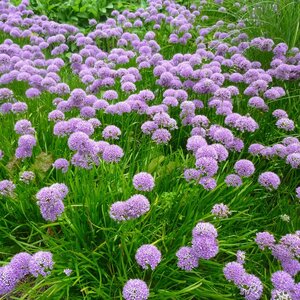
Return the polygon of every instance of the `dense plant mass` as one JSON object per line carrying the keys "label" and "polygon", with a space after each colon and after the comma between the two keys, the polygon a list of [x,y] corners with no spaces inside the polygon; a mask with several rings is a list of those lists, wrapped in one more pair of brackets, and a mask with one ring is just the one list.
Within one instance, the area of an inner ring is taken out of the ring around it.
{"label": "dense plant mass", "polygon": [[[300,178],[299,103],[300,51],[297,47],[299,19],[295,22],[295,37],[280,42],[251,30],[251,23],[263,28],[264,23],[255,12],[263,9],[263,4],[253,7],[246,1],[203,0],[185,5],[169,0],[148,0],[145,6],[132,11],[113,10],[105,22],[92,19],[84,32],[74,25],[58,23],[29,9],[29,0],[24,0],[16,7],[7,0],[0,0],[0,116],[1,128],[0,161],[0,240],[1,244],[0,295],[4,299],[124,299],[128,300],[161,299],[287,299],[300,300],[300,224],[299,220]],[[279,1],[272,4],[274,14],[284,10]]]}

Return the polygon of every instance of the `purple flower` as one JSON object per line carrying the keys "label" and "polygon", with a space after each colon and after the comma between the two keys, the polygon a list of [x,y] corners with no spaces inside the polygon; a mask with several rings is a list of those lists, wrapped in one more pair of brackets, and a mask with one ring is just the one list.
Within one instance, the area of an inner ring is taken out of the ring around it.
{"label": "purple flower", "polygon": [[260,249],[264,250],[265,248],[269,248],[275,245],[275,239],[273,235],[267,232],[260,232],[256,234],[255,242],[256,242]]}
{"label": "purple flower", "polygon": [[119,162],[120,160],[124,155],[123,149],[120,147],[116,145],[108,145],[104,148],[102,156],[103,160],[110,163],[113,162]]}
{"label": "purple flower", "polygon": [[261,174],[260,175],[258,179],[259,184],[263,186],[267,189],[270,190],[275,189],[275,190],[279,187],[280,183],[280,179],[278,175],[272,172],[265,172]]}
{"label": "purple flower", "polygon": [[66,276],[70,276],[72,272],[72,269],[64,269],[64,271],[62,272],[64,272]]}
{"label": "purple flower", "polygon": [[242,181],[241,177],[235,174],[230,174],[226,176],[225,181],[226,185],[229,186],[234,187],[238,187],[242,185]]}
{"label": "purple flower", "polygon": [[0,181],[0,195],[5,196],[11,196],[9,197],[13,196],[14,191],[16,187],[14,183],[12,181],[8,180],[4,180]]}
{"label": "purple flower", "polygon": [[103,130],[102,135],[104,139],[118,139],[121,134],[121,130],[117,127],[113,125],[110,125],[106,126]]}
{"label": "purple flower", "polygon": [[40,190],[37,194],[36,197],[38,201],[37,204],[40,208],[41,213],[43,218],[48,221],[54,221],[63,213],[64,209],[63,198],[64,198],[61,193],[58,189],[51,186],[52,187],[45,187]]}
{"label": "purple flower", "polygon": [[10,262],[9,265],[15,272],[18,279],[18,280],[22,279],[27,275],[30,273],[29,268],[29,262],[31,259],[31,255],[25,252],[20,252],[13,257]]}
{"label": "purple flower", "polygon": [[225,278],[229,281],[233,281],[235,285],[238,285],[242,283],[243,279],[243,278],[246,274],[246,270],[244,269],[243,265],[237,262],[229,262],[231,263],[227,263],[224,268],[223,271]]}
{"label": "purple flower", "polygon": [[286,131],[293,131],[295,128],[294,122],[290,119],[286,118],[281,118],[277,120],[276,125],[277,127]]}
{"label": "purple flower", "polygon": [[15,287],[18,281],[18,277],[15,269],[9,265],[7,265],[3,267],[0,267],[0,295],[4,295],[12,291]]}
{"label": "purple flower", "polygon": [[54,264],[51,252],[41,251],[40,251],[32,255],[32,256],[29,262],[29,270],[30,272],[34,277],[38,277],[38,275],[46,276],[50,274]]}
{"label": "purple flower", "polygon": [[148,299],[149,295],[149,290],[146,283],[143,281],[139,279],[129,279],[123,288],[122,294],[125,300],[144,300]]}
{"label": "purple flower", "polygon": [[68,171],[69,163],[66,159],[62,158],[60,158],[56,160],[55,161],[52,165],[55,169],[60,170],[63,172],[61,173],[66,173]]}
{"label": "purple flower", "polygon": [[136,190],[143,191],[151,191],[154,187],[155,186],[154,179],[151,175],[151,174],[144,172],[143,172],[136,174],[133,178],[133,184]]}
{"label": "purple flower", "polygon": [[35,132],[34,128],[32,126],[31,122],[25,119],[24,120],[20,120],[15,123],[14,129],[17,134],[23,135],[30,134],[34,134]]}
{"label": "purple flower", "polygon": [[24,182],[24,183],[28,184],[32,181],[34,180],[35,176],[34,172],[30,171],[25,171],[21,173],[20,176],[20,181]]}
{"label": "purple flower", "polygon": [[215,204],[212,209],[211,212],[213,215],[220,218],[224,218],[228,217],[231,213],[227,205],[226,205],[222,203],[218,204]]}
{"label": "purple flower", "polygon": [[234,166],[235,171],[239,176],[244,177],[249,177],[254,174],[255,169],[254,165],[251,161],[244,159],[237,161]]}
{"label": "purple flower", "polygon": [[288,291],[293,289],[295,283],[294,280],[291,275],[286,272],[282,271],[278,271],[274,273],[273,272],[271,279],[271,281],[275,289],[280,290],[286,290]]}
{"label": "purple flower", "polygon": [[162,129],[164,128],[160,129],[156,129],[153,133],[151,139],[154,141],[158,144],[165,144],[169,142],[171,138],[171,136],[170,132],[166,129]]}
{"label": "purple flower", "polygon": [[121,221],[133,219],[137,218],[148,212],[150,209],[150,204],[148,200],[145,196],[137,194],[128,199],[127,201],[122,202],[120,201],[116,202],[111,206],[110,211],[110,215],[114,220]]}
{"label": "purple flower", "polygon": [[199,258],[196,257],[192,252],[192,248],[188,247],[182,247],[177,251],[176,255],[178,259],[178,264],[177,262],[178,267],[182,269],[187,271],[191,271],[194,268],[198,267],[199,263]]}
{"label": "purple flower", "polygon": [[293,154],[289,154],[286,158],[286,163],[288,164],[293,168],[298,168],[300,165],[300,153],[291,153]]}
{"label": "purple flower", "polygon": [[137,252],[136,253],[135,258],[138,264],[144,269],[148,269],[148,265],[150,266],[153,271],[161,261],[161,253],[157,248],[156,246],[149,244],[145,244],[138,248]]}

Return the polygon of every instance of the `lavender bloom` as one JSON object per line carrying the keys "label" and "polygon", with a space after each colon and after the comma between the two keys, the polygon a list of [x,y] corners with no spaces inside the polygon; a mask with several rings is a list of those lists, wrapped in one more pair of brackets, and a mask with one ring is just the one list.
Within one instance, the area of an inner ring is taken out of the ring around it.
{"label": "lavender bloom", "polygon": [[286,163],[290,165],[292,168],[296,168],[300,167],[300,153],[291,153],[293,154],[289,154],[286,158]]}
{"label": "lavender bloom", "polygon": [[295,128],[294,122],[291,120],[287,118],[279,118],[281,119],[277,120],[276,125],[278,128],[288,131],[293,131]]}
{"label": "lavender bloom", "polygon": [[144,300],[148,299],[149,295],[149,290],[146,283],[143,281],[139,279],[129,279],[123,288],[122,294],[125,300]]}
{"label": "lavender bloom", "polygon": [[20,280],[24,278],[24,277],[30,273],[29,268],[29,262],[31,259],[31,255],[25,252],[20,252],[14,256],[9,264],[10,267],[14,270],[16,275],[19,281]]}
{"label": "lavender bloom", "polygon": [[24,183],[28,184],[32,181],[34,180],[35,176],[34,172],[30,171],[25,171],[21,173],[20,176],[20,181],[24,182]]}
{"label": "lavender bloom", "polygon": [[64,271],[65,275],[69,277],[71,275],[72,271],[71,269],[64,269]]}
{"label": "lavender bloom", "polygon": [[137,252],[136,253],[135,258],[138,264],[144,269],[148,269],[148,265],[150,266],[153,271],[161,261],[161,253],[157,248],[156,246],[149,244],[148,245],[144,245],[138,248]]}
{"label": "lavender bloom", "polygon": [[218,204],[215,204],[212,209],[211,212],[213,215],[220,218],[224,218],[228,217],[231,213],[227,205],[226,205],[222,203]]}
{"label": "lavender bloom", "polygon": [[192,252],[192,248],[188,247],[182,247],[177,251],[176,255],[178,259],[178,267],[182,269],[187,271],[191,271],[194,268],[198,267],[199,263],[199,258],[196,257]]}
{"label": "lavender bloom", "polygon": [[151,175],[151,174],[144,172],[143,172],[136,174],[133,178],[133,184],[136,190],[143,191],[149,191],[153,190],[154,186],[155,186],[154,179]]}
{"label": "lavender bloom", "polygon": [[14,129],[17,134],[23,135],[30,134],[34,134],[35,132],[34,128],[32,128],[32,126],[31,122],[25,119],[24,120],[20,120],[15,123]]}
{"label": "lavender bloom", "polygon": [[0,195],[5,196],[7,196],[12,197],[15,189],[16,187],[14,183],[12,181],[8,180],[3,180],[1,181],[0,182]]}
{"label": "lavender bloom", "polygon": [[150,204],[148,200],[145,196],[137,194],[129,198],[127,201],[123,202],[120,201],[116,202],[111,206],[110,211],[110,215],[114,220],[121,221],[133,219],[137,218],[148,212],[150,209]]}
{"label": "lavender bloom", "polygon": [[63,198],[61,193],[57,188],[51,187],[44,187],[37,193],[36,197],[38,201],[37,204],[40,208],[41,213],[43,218],[48,221],[54,221],[63,213],[64,209]]}
{"label": "lavender bloom", "polygon": [[255,169],[254,165],[251,161],[244,159],[237,161],[234,166],[235,172],[241,177],[249,177],[254,174]]}
{"label": "lavender bloom", "polygon": [[103,138],[106,139],[118,139],[121,134],[121,130],[117,127],[113,125],[110,125],[105,127],[102,133]]}
{"label": "lavender bloom", "polygon": [[6,265],[8,266],[0,267],[0,295],[4,295],[12,291],[15,287],[18,281],[17,273],[16,272],[14,268],[13,269],[10,265]]}
{"label": "lavender bloom", "polygon": [[103,160],[110,163],[113,162],[119,162],[122,157],[124,156],[124,152],[123,152],[122,148],[116,145],[108,145],[104,148],[102,156]]}
{"label": "lavender bloom", "polygon": [[32,256],[29,262],[29,270],[31,274],[35,277],[38,277],[38,275],[42,275],[44,277],[50,274],[54,264],[51,252],[41,251],[40,251],[32,255]]}
{"label": "lavender bloom", "polygon": [[259,248],[263,250],[267,247],[268,248],[273,247],[271,246],[275,245],[275,239],[273,235],[267,232],[260,232],[256,234],[255,242],[258,244]]}
{"label": "lavender bloom", "polygon": [[261,174],[260,175],[258,179],[259,184],[263,186],[267,189],[270,190],[275,189],[275,190],[279,187],[280,183],[280,179],[277,174],[276,174],[272,172],[265,172]]}
{"label": "lavender bloom", "polygon": [[156,129],[153,133],[151,139],[154,141],[158,144],[165,144],[169,142],[171,138],[171,136],[170,132],[166,129],[162,129],[164,128],[160,129]]}
{"label": "lavender bloom", "polygon": [[242,185],[242,180],[239,175],[234,174],[230,174],[226,176],[225,181],[226,185],[232,187],[238,187]]}
{"label": "lavender bloom", "polygon": [[300,199],[300,186],[296,188],[296,196],[299,200]]}
{"label": "lavender bloom", "polygon": [[278,272],[273,273],[271,279],[273,285],[275,289],[280,290],[286,290],[288,291],[293,289],[295,283],[294,280],[291,275],[283,271],[276,271]]}
{"label": "lavender bloom", "polygon": [[60,158],[56,160],[55,161],[52,166],[56,169],[62,171],[62,173],[66,173],[68,171],[69,163],[66,159],[62,158]]}

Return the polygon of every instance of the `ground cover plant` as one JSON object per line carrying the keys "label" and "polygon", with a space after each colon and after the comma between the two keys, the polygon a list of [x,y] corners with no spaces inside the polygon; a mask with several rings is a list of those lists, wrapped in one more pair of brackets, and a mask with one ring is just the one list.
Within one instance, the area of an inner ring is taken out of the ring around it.
{"label": "ground cover plant", "polygon": [[0,117],[1,133],[0,156],[0,296],[4,299],[272,299],[300,299],[300,242],[299,201],[300,197],[299,84],[300,73],[299,22],[296,2],[276,2],[275,10],[282,11],[282,18],[276,19],[279,25],[295,23],[288,33],[282,29],[272,40],[272,14],[265,19],[258,13],[270,9],[270,2],[201,1],[190,3],[176,2],[169,0],[151,0],[136,10],[113,11],[106,21],[90,20],[88,29],[82,31],[74,25],[58,23],[29,9],[29,2],[24,0],[18,5],[0,0]]}

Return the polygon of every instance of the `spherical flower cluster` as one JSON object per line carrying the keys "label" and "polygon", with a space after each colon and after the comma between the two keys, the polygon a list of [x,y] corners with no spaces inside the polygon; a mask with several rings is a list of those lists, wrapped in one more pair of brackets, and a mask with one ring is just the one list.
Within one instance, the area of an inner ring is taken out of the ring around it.
{"label": "spherical flower cluster", "polygon": [[117,221],[122,221],[126,220],[135,219],[143,215],[149,211],[150,209],[150,205],[149,201],[146,197],[142,195],[136,194],[129,198],[128,200],[115,202],[110,208],[110,214],[111,218]]}
{"label": "spherical flower cluster", "polygon": [[299,250],[300,242],[300,237],[298,232],[292,234],[288,234],[282,237],[277,244],[273,235],[267,232],[261,232],[256,235],[255,241],[262,250],[266,248],[270,249],[274,257],[281,262],[283,270],[292,276],[296,276],[300,271],[300,262],[298,261],[300,254]]}
{"label": "spherical flower cluster", "polygon": [[129,279],[125,285],[124,285],[122,294],[125,300],[147,300],[149,296],[149,288],[148,288],[146,283],[143,281],[139,279]]}
{"label": "spherical flower cluster", "polygon": [[139,247],[136,253],[135,258],[138,264],[144,269],[148,269],[148,265],[153,271],[161,261],[161,253],[157,248],[156,246],[150,244],[146,244],[140,247]]}
{"label": "spherical flower cluster", "polygon": [[254,174],[255,169],[254,165],[251,161],[244,159],[237,161],[234,166],[235,172],[241,177],[249,177]]}
{"label": "spherical flower cluster", "polygon": [[54,184],[51,186],[42,188],[36,195],[36,197],[38,201],[37,203],[40,208],[41,213],[43,218],[48,221],[54,221],[63,213],[64,209],[64,205],[63,200],[66,196],[68,192],[68,188],[63,184]]}
{"label": "spherical flower cluster", "polygon": [[141,191],[152,191],[155,185],[154,178],[149,173],[145,172],[141,172],[133,176],[133,184],[135,189]]}
{"label": "spherical flower cluster", "polygon": [[211,212],[213,215],[219,218],[224,218],[228,217],[231,213],[227,205],[226,205],[222,203],[218,204],[215,204],[212,209]]}
{"label": "spherical flower cluster", "polygon": [[24,183],[28,184],[32,181],[34,180],[35,176],[34,172],[30,171],[25,171],[21,173],[20,176],[20,181],[24,182]]}
{"label": "spherical flower cluster", "polygon": [[0,296],[5,295],[13,291],[17,284],[21,281],[27,276],[32,275],[37,278],[39,274],[43,276],[47,276],[53,268],[54,263],[53,261],[51,252],[39,251],[32,255],[25,252],[21,252],[12,257],[11,261],[6,265],[0,268]]}
{"label": "spherical flower cluster", "polygon": [[60,170],[63,172],[61,173],[65,173],[67,172],[69,167],[69,163],[66,159],[62,158],[58,158],[60,159],[55,160],[53,164],[52,165],[55,169]]}
{"label": "spherical flower cluster", "polygon": [[110,139],[118,139],[121,134],[121,130],[117,127],[113,125],[110,125],[105,127],[102,133],[102,135],[105,140]]}
{"label": "spherical flower cluster", "polygon": [[280,179],[278,175],[273,172],[263,172],[265,173],[261,173],[258,179],[259,184],[266,188],[266,189],[271,190],[275,189],[275,190],[279,187],[280,183]]}
{"label": "spherical flower cluster", "polygon": [[259,278],[252,274],[247,273],[242,263],[236,262],[230,262],[225,265],[223,271],[224,275],[227,280],[234,283],[239,289],[241,294],[246,298],[244,299],[253,300],[257,300],[261,298],[263,290],[263,285]]}
{"label": "spherical flower cluster", "polygon": [[14,191],[16,187],[14,183],[12,181],[8,180],[3,180],[1,181],[0,182],[0,195],[5,196],[12,197],[14,193]]}
{"label": "spherical flower cluster", "polygon": [[178,250],[176,254],[178,258],[178,267],[184,270],[188,271],[198,266],[199,259],[210,259],[216,256],[219,250],[217,238],[218,234],[216,228],[212,224],[204,222],[199,222],[194,228],[192,232],[193,237],[192,242],[192,247],[183,247]]}

